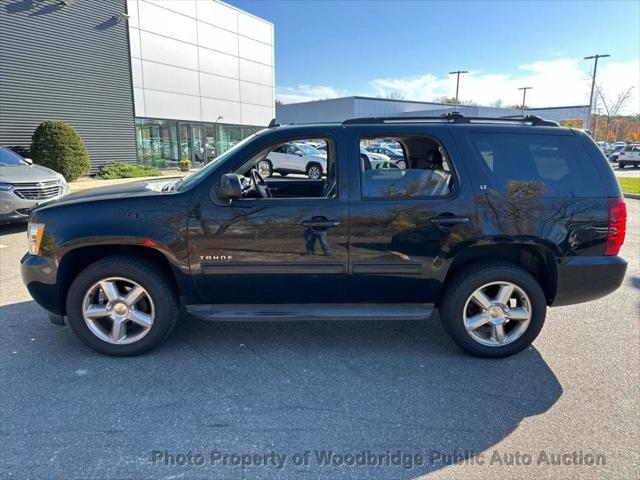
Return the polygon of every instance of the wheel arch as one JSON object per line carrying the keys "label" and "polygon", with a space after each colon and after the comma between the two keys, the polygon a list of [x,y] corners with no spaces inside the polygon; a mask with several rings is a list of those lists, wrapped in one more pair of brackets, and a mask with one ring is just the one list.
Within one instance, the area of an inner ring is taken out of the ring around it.
{"label": "wheel arch", "polygon": [[451,264],[444,281],[445,288],[448,283],[458,272],[474,263],[489,260],[500,260],[519,265],[534,276],[543,289],[548,306],[553,302],[557,291],[557,271],[555,257],[550,249],[541,245],[527,245],[512,243],[508,244],[480,245],[467,248],[457,255]]}
{"label": "wheel arch", "polygon": [[174,288],[179,292],[178,283],[175,271],[166,255],[159,250],[150,246],[140,245],[105,244],[100,245],[84,246],[73,249],[65,253],[60,259],[58,264],[57,279],[59,302],[63,310],[62,314],[66,315],[66,299],[71,284],[78,273],[92,263],[109,256],[124,255],[146,260],[164,274]]}

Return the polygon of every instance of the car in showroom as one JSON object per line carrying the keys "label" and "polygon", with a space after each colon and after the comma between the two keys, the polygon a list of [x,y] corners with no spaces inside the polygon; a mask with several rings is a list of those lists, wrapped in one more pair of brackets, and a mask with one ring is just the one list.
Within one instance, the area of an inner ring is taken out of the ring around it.
{"label": "car in showroom", "polygon": [[618,164],[618,168],[624,168],[627,166],[631,166],[636,167],[640,166],[640,144],[636,143],[637,144],[630,144],[625,146],[622,150],[618,152],[617,162]]}
{"label": "car in showroom", "polygon": [[327,165],[326,161],[327,153],[320,150],[308,144],[297,142],[298,143],[291,142],[280,146],[269,153],[270,154],[257,165],[258,170],[263,177],[270,177],[274,172],[284,176],[293,173],[300,174],[304,174],[311,179],[320,179],[326,172]]}
{"label": "car in showroom", "polygon": [[[528,348],[541,331],[549,308],[594,300],[615,291],[623,281],[628,263],[618,254],[625,238],[626,208],[617,180],[606,158],[586,133],[532,116],[504,119],[467,117],[456,112],[440,117],[363,118],[328,124],[271,126],[245,139],[187,178],[143,181],[73,193],[33,211],[27,230],[28,251],[21,260],[21,276],[30,294],[60,326],[67,323],[85,344],[103,354],[122,356],[143,354],[165,341],[183,312],[211,321],[278,320],[428,320],[436,310],[447,333],[462,350],[480,357],[507,357]],[[323,140],[328,145],[324,176],[261,176],[259,165],[273,154],[304,140]],[[402,144],[408,160],[407,168],[374,168],[359,150],[377,138],[389,138]],[[593,306],[594,315],[609,315],[604,302]]]}
{"label": "car in showroom", "polygon": [[50,201],[56,200],[68,192],[70,188],[62,175],[48,168],[38,165],[34,165],[32,161],[21,156],[6,147],[0,146],[0,223],[19,222],[27,221],[31,212],[36,208]]}

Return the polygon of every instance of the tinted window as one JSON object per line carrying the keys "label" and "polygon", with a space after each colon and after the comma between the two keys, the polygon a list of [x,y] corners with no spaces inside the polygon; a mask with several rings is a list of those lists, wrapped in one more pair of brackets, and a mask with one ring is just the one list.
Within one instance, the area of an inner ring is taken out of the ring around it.
{"label": "tinted window", "polygon": [[[437,140],[429,137],[412,136],[401,138],[407,150],[407,168],[400,169],[395,163],[384,160],[384,158],[368,156],[367,151],[363,148],[366,137],[361,140],[361,177],[362,197],[367,198],[412,198],[445,196],[452,192],[454,180],[447,151]],[[375,148],[380,152],[385,152],[389,149]]]}
{"label": "tinted window", "polygon": [[598,196],[603,194],[603,187],[596,169],[591,160],[582,148],[577,138],[572,136],[538,135],[491,133],[470,133],[469,138],[483,168],[489,173],[492,188],[502,193],[513,191],[516,185],[520,185],[524,182],[534,182],[539,184],[544,196]]}

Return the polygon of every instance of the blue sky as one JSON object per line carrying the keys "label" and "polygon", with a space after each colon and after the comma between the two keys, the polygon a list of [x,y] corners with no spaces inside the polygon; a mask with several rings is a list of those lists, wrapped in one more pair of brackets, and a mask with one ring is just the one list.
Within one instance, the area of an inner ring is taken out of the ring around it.
{"label": "blue sky", "polygon": [[384,95],[395,91],[410,99],[429,100],[441,95],[454,95],[455,81],[447,76],[448,71],[460,68],[473,72],[462,80],[460,97],[485,104],[501,99],[506,103],[518,103],[517,85],[529,82],[535,88],[527,94],[532,106],[579,104],[588,103],[590,63],[581,58],[592,53],[610,53],[612,57],[603,61],[598,73],[606,97],[614,97],[629,86],[634,86],[634,96],[626,110],[638,111],[640,64],[640,1],[559,2],[373,1],[228,0],[232,4],[274,23],[276,35],[276,93],[286,102],[345,95]]}

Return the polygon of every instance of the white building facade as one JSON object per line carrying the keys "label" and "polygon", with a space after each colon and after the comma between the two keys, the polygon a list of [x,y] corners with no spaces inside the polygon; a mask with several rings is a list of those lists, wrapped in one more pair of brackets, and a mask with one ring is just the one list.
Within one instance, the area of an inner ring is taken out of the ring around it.
{"label": "white building facade", "polygon": [[274,29],[271,23],[217,0],[127,0],[127,7],[138,160],[160,168],[173,168],[181,160],[190,160],[195,166],[205,163],[226,150],[246,136],[267,125],[275,115],[274,72]]}

